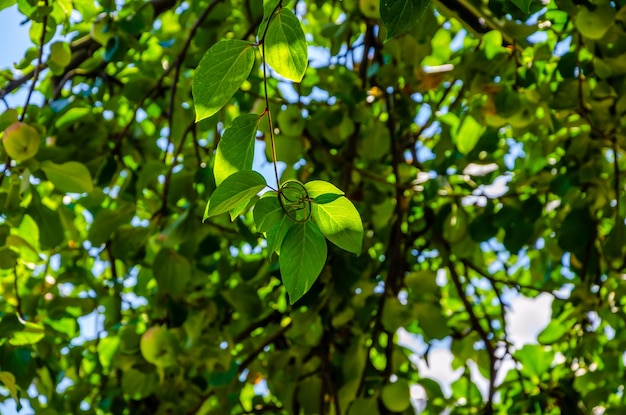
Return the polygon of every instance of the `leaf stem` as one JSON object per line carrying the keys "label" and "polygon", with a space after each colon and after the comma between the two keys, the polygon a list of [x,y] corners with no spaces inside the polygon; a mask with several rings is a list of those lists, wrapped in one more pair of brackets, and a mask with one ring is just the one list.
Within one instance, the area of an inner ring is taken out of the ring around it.
{"label": "leaf stem", "polygon": [[269,106],[269,98],[267,80],[267,64],[265,58],[265,39],[271,21],[277,10],[279,10],[282,6],[281,2],[279,2],[270,15],[261,37],[259,40],[259,44],[261,47],[262,57],[263,79],[265,106],[264,114],[267,114],[271,148],[272,154],[272,159],[277,189],[280,189],[280,181],[277,166],[277,160],[273,124],[271,116],[271,112]]}

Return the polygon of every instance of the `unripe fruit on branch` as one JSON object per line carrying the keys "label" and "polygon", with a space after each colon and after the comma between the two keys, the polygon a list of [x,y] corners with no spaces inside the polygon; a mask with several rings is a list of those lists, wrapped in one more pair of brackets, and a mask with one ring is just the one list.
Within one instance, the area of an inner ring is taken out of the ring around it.
{"label": "unripe fruit on branch", "polygon": [[22,122],[16,122],[9,126],[2,135],[2,140],[4,148],[8,156],[17,161],[25,160],[34,157],[38,151],[40,144],[40,135],[36,129]]}

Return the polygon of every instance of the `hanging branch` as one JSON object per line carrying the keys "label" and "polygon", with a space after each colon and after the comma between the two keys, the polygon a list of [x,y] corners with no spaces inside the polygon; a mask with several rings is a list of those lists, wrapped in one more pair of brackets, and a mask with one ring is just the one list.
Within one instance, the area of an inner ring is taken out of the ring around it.
{"label": "hanging branch", "polygon": [[168,70],[172,67],[174,68],[174,73],[170,90],[170,97],[168,107],[168,123],[169,127],[168,142],[164,152],[164,158],[163,162],[165,163],[169,147],[172,145],[172,135],[174,120],[174,108],[178,82],[182,65],[186,56],[186,54],[197,31],[211,12],[222,0],[214,0],[203,12],[194,23],[181,50],[177,56],[172,66]]}

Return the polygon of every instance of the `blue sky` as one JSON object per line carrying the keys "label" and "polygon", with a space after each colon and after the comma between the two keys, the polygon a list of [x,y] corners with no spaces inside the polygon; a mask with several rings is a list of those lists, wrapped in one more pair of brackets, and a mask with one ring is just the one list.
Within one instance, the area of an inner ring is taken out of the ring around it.
{"label": "blue sky", "polygon": [[[0,44],[0,68],[13,67],[14,64],[20,61],[23,56],[26,49],[32,46],[28,33],[29,25],[27,24],[23,25],[19,24],[24,21],[24,17],[17,12],[17,6],[14,6],[0,11],[0,39],[4,39]],[[24,93],[21,93],[16,96],[13,95],[5,97],[10,106],[23,105]],[[0,104],[0,109],[2,112],[5,108],[4,104]]]}

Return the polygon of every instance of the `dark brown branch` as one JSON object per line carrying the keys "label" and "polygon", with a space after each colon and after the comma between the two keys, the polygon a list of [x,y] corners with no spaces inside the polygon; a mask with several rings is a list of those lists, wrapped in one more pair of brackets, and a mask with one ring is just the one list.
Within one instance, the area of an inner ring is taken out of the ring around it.
{"label": "dark brown branch", "polygon": [[220,0],[214,0],[203,12],[194,23],[181,50],[178,54],[173,64],[174,68],[174,73],[170,90],[170,97],[168,107],[168,123],[169,127],[168,142],[164,153],[164,158],[166,157],[168,148],[171,144],[174,118],[174,106],[178,83],[182,64],[184,61],[186,54],[197,31],[213,9],[222,1]]}
{"label": "dark brown branch", "polygon": [[[349,186],[352,180],[352,172],[354,168],[353,164],[356,157],[358,140],[361,129],[361,123],[355,123],[355,127],[354,131],[349,138],[343,158],[346,161],[344,169],[342,172],[341,182],[341,186],[344,191],[348,192]],[[368,85],[367,71],[369,60],[369,53],[371,48],[375,46],[374,25],[368,21],[364,37],[363,52],[362,58],[358,70],[362,89],[367,91]]]}
{"label": "dark brown branch", "polygon": [[[283,336],[286,331],[290,328],[292,323],[291,322],[280,328],[277,332],[270,336],[241,362],[237,370],[237,375],[240,375],[263,351],[266,347],[274,343],[278,339]],[[199,409],[201,408],[205,401],[213,395],[215,391],[211,389],[204,394],[200,399],[186,414],[191,415],[196,414]]]}
{"label": "dark brown branch", "polygon": [[495,365],[497,358],[495,355],[495,348],[489,338],[489,334],[482,326],[479,319],[475,313],[472,306],[467,297],[463,286],[459,276],[454,266],[447,257],[445,259],[446,265],[449,270],[452,281],[459,296],[469,316],[473,328],[478,334],[485,345],[486,350],[489,356],[489,376],[488,395],[485,410],[485,415],[493,415],[493,400],[495,392],[495,382],[496,372]]}
{"label": "dark brown branch", "polygon": [[[23,121],[25,118],[27,110],[29,104],[34,90],[39,77],[43,61],[43,51],[45,43],[46,28],[48,19],[48,15],[44,14],[42,22],[42,34],[41,34],[39,47],[37,60],[37,64],[34,70],[33,79],[30,87],[28,91],[26,101],[22,113],[20,117],[20,121]],[[45,6],[48,6],[48,0],[45,0]]]}

